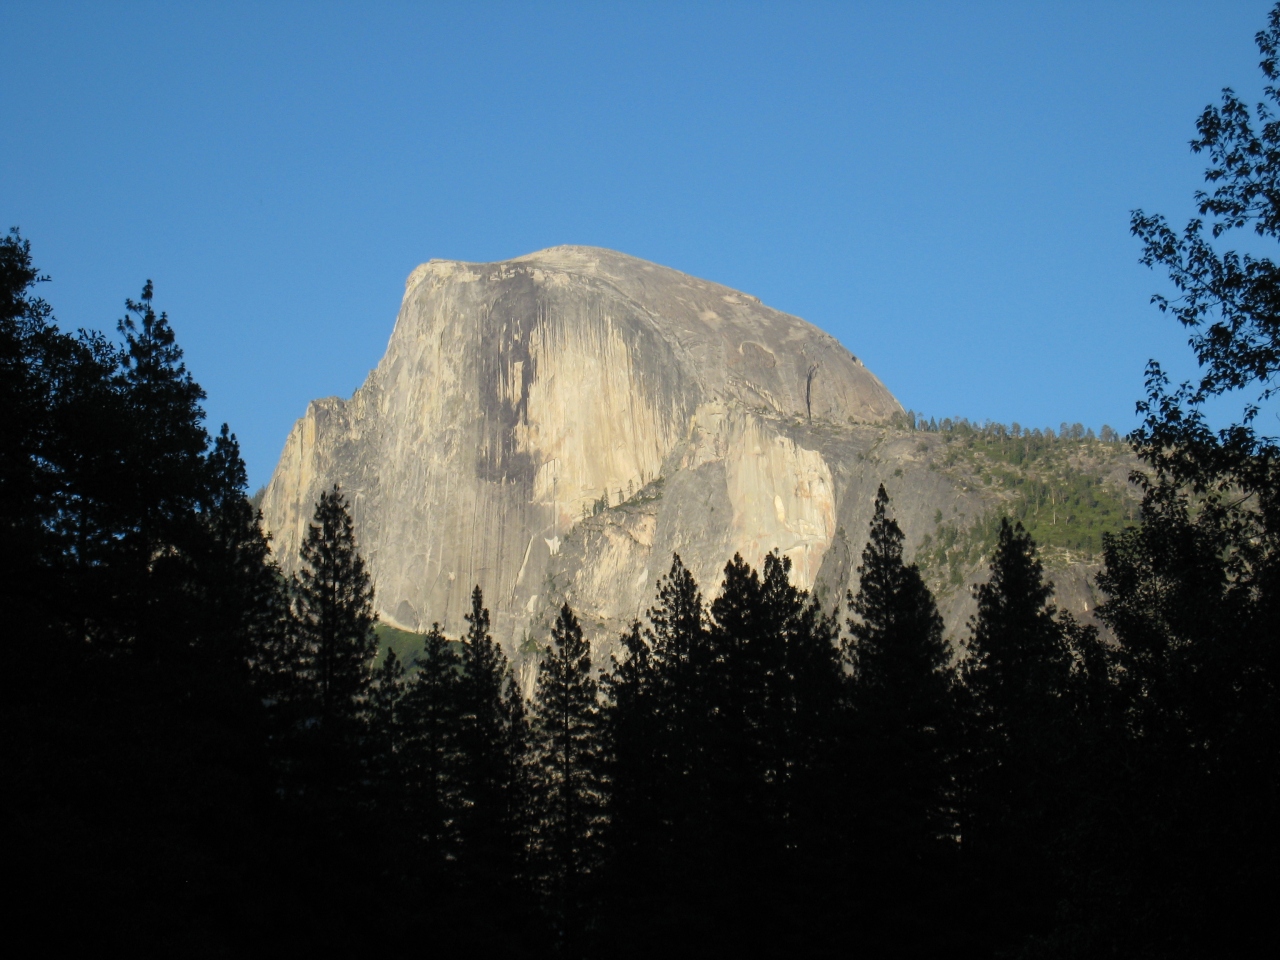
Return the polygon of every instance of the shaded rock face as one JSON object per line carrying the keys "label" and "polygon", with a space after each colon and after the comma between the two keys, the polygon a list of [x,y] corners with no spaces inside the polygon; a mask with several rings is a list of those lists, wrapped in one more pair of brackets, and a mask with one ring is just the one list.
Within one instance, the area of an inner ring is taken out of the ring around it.
{"label": "shaded rock face", "polygon": [[775,548],[792,559],[794,581],[838,599],[854,576],[879,482],[886,482],[910,545],[934,529],[936,508],[979,513],[982,504],[930,470],[917,450],[886,427],[903,411],[888,390],[835,339],[800,319],[766,307],[748,295],[622,254],[588,247],[560,247],[489,265],[434,260],[413,270],[385,357],[351,399],[317,399],[292,429],[261,506],[278,561],[291,573],[319,492],[338,482],[350,501],[357,537],[373,577],[381,617],[406,629],[423,629],[438,620],[448,632],[461,633],[472,585],[483,587],[497,635],[512,654],[545,637],[561,601],[570,600],[597,642],[597,656],[607,655],[618,633],[652,601],[655,582],[677,551],[710,595],[728,558],[737,552],[754,565]]}

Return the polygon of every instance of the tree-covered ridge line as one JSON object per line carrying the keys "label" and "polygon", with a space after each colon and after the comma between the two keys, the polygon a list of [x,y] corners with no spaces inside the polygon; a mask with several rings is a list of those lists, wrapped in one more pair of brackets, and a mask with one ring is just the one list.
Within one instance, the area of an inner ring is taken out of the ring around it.
{"label": "tree-covered ridge line", "polygon": [[925,434],[916,446],[930,468],[948,474],[962,490],[979,491],[986,506],[975,516],[935,514],[935,527],[916,545],[915,557],[933,589],[950,594],[992,557],[1002,517],[1017,521],[1029,531],[1051,564],[1096,563],[1103,553],[1105,536],[1118,533],[1141,518],[1141,491],[1129,477],[1140,465],[1129,446],[1107,427],[1101,439],[1079,425],[1064,425],[1061,432],[1022,429],[1019,425],[983,424],[946,420],[917,426],[915,433]]}
{"label": "tree-covered ridge line", "polygon": [[[857,461],[883,465],[882,478],[890,485],[905,476],[911,484],[910,471],[921,468],[945,475],[968,503],[939,503],[931,526],[922,533],[916,528],[910,547],[932,589],[947,596],[973,580],[991,556],[1001,518],[1015,519],[1031,531],[1051,567],[1096,564],[1102,555],[1104,535],[1117,533],[1140,519],[1142,490],[1130,477],[1142,465],[1129,441],[1107,425],[1099,435],[1080,424],[1062,424],[1060,429],[1025,428],[1018,424],[977,423],[962,417],[936,419],[908,411],[887,426],[878,426],[862,434],[870,444],[856,453]],[[841,440],[826,424],[816,421],[807,425],[812,441],[821,447]],[[836,533],[852,544],[857,541],[844,531]]]}
{"label": "tree-covered ridge line", "polygon": [[1024,427],[1015,421],[1008,425],[992,421],[973,422],[964,417],[928,418],[913,410],[908,410],[897,420],[896,424],[908,430],[977,439],[998,444],[1002,452],[1007,449],[1011,460],[1018,463],[1041,452],[1052,448],[1056,442],[1085,440],[1106,443],[1126,443],[1126,438],[1105,423],[1098,434],[1080,423],[1061,422],[1058,432],[1052,428]]}

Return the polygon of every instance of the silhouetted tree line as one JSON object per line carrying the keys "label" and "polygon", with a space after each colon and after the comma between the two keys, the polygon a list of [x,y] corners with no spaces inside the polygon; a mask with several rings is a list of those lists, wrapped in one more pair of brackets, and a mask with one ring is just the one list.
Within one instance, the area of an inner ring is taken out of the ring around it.
{"label": "silhouetted tree line", "polygon": [[[1280,230],[1280,128],[1227,93],[1198,123],[1214,193],[1198,195],[1201,217],[1180,234],[1139,210],[1132,221],[1150,263],[1167,267],[1181,298],[1160,303],[1190,328],[1203,377],[1174,388],[1153,363],[1134,447],[1146,465],[1142,522],[1106,540],[1100,614],[1114,641],[1058,610],[1029,535],[1005,521],[960,651],[944,641],[942,620],[880,488],[856,585],[838,610],[791,583],[788,558],[770,553],[757,571],[735,556],[709,603],[678,556],[614,661],[600,669],[571,607],[560,609],[529,700],[514,680],[477,586],[462,639],[431,629],[410,663],[375,655],[373,594],[340,490],[321,495],[293,578],[273,566],[233,434],[207,435],[200,391],[148,286],[118,326],[119,339],[60,331],[42,299],[27,242],[15,232],[0,242],[0,595],[4,623],[2,829],[10,937],[44,946],[190,955],[287,954],[650,956],[657,954],[1043,957],[1252,955],[1269,942],[1278,857],[1278,446],[1256,423],[1276,387],[1279,269],[1269,259],[1216,252],[1212,240],[1243,226],[1273,239]],[[1239,423],[1213,431],[1202,412],[1212,397],[1256,387]],[[1270,103],[1279,101],[1280,6],[1259,38]]]}
{"label": "silhouetted tree line", "polygon": [[857,582],[841,614],[793,585],[788,558],[770,553],[758,572],[735,556],[710,603],[677,556],[646,616],[622,636],[622,655],[598,671],[573,610],[560,609],[529,701],[521,694],[476,587],[465,638],[430,630],[409,665],[375,652],[373,593],[341,491],[321,495],[292,579],[276,570],[250,501],[234,436],[204,433],[202,396],[148,287],[119,326],[120,341],[59,331],[39,298],[27,243],[14,233],[0,245],[3,286],[3,485],[6,631],[5,844],[16,910],[56,940],[190,953],[356,951],[589,956],[767,950],[870,955],[1201,955],[1254,937],[1273,886],[1275,770],[1273,483],[1249,454],[1200,439],[1198,481],[1157,462],[1139,526],[1108,542],[1104,616],[1116,645],[1056,609],[1029,536],[1005,522],[960,655],[943,638],[943,623],[880,488]]}

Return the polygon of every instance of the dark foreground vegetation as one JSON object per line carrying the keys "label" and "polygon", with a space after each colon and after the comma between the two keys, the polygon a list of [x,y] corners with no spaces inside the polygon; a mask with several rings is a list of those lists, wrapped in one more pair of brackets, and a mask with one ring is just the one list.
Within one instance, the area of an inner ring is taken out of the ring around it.
{"label": "dark foreground vegetation", "polygon": [[[204,431],[201,394],[148,287],[119,326],[120,339],[60,332],[40,299],[28,245],[15,233],[0,243],[0,596],[5,654],[0,825],[10,937],[43,945],[175,955],[565,956],[754,955],[1185,957],[1252,955],[1269,942],[1277,888],[1280,479],[1276,443],[1254,427],[1280,361],[1280,268],[1268,260],[1215,252],[1210,238],[1243,226],[1274,240],[1280,227],[1280,128],[1227,95],[1198,122],[1214,193],[1198,196],[1203,217],[1177,235],[1160,218],[1134,214],[1148,263],[1166,266],[1182,298],[1162,305],[1190,327],[1203,378],[1174,388],[1153,364],[1134,448],[1146,464],[1139,521],[1104,539],[1103,609],[1114,644],[1055,610],[1030,535],[1005,521],[963,650],[954,658],[924,579],[903,557],[903,539],[882,488],[853,594],[831,610],[789,584],[787,560],[771,554],[758,571],[734,557],[709,603],[676,557],[647,616],[624,637],[624,658],[593,673],[588,643],[566,604],[549,639],[532,699],[524,698],[492,636],[479,587],[461,639],[430,631],[407,663],[392,652],[376,660],[372,594],[340,490],[320,498],[296,579],[279,576],[259,528],[233,435]],[[1200,414],[1208,398],[1252,389],[1238,424],[1214,432]],[[1280,10],[1259,38],[1267,80],[1276,83]]]}

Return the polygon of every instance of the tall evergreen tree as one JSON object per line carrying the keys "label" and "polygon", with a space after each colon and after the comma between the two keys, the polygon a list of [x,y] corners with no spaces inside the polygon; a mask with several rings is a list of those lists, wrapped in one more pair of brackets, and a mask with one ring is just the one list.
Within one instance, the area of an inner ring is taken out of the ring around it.
{"label": "tall evergreen tree", "polygon": [[710,651],[707,635],[707,614],[697,583],[676,554],[669,573],[659,581],[656,603],[647,613],[648,626],[642,630],[639,623],[622,639],[627,658],[616,666],[609,688],[612,704],[613,748],[616,752],[619,780],[615,785],[615,819],[622,829],[636,831],[629,841],[647,846],[649,854],[675,843],[687,844],[708,815],[707,777],[703,761],[708,730],[704,685],[709,681]]}
{"label": "tall evergreen tree", "polygon": [[636,622],[620,640],[626,655],[603,680],[607,696],[611,794],[610,825],[611,856],[610,893],[618,902],[609,912],[620,917],[623,904],[652,918],[643,932],[627,931],[625,948],[636,955],[650,953],[677,938],[688,942],[704,915],[709,885],[715,882],[706,846],[717,812],[711,808],[707,747],[711,718],[705,694],[711,680],[706,608],[695,580],[676,554],[669,572],[659,581],[656,601],[646,614],[647,626]]}
{"label": "tall evergreen tree", "polygon": [[[21,752],[5,756],[4,823],[24,825],[3,841],[36,899],[49,898],[50,882],[65,892],[84,881],[98,891],[85,925],[134,940],[147,914],[145,940],[166,941],[178,930],[205,929],[214,940],[248,919],[252,868],[261,838],[260,808],[249,802],[267,783],[259,758],[258,706],[246,683],[256,631],[285,617],[263,539],[244,500],[243,466],[234,437],[227,431],[211,444],[203,425],[202,391],[186,370],[169,322],[151,307],[151,285],[120,326],[123,350],[96,334],[65,335],[30,288],[37,279],[26,244],[15,234],[0,245],[0,399],[4,436],[0,451],[0,528],[6,560],[19,565],[19,577],[5,580],[6,636],[26,640],[26,653],[11,659],[7,679],[18,679],[5,722]],[[199,905],[186,893],[200,887]]]}
{"label": "tall evergreen tree", "polygon": [[832,917],[847,912],[840,890],[837,860],[842,826],[849,816],[847,796],[842,792],[840,750],[842,690],[838,616],[822,609],[819,599],[791,584],[789,558],[775,554],[765,556],[761,595],[764,617],[782,638],[782,664],[776,687],[777,705],[773,719],[778,728],[768,736],[776,741],[774,769],[779,850],[766,856],[779,862],[777,904],[773,920],[779,950],[791,944],[807,944],[815,954],[841,950],[843,941]]}
{"label": "tall evergreen tree", "polygon": [[197,624],[191,626],[205,638],[199,669],[211,673],[213,682],[240,690],[257,687],[259,695],[270,692],[258,683],[265,657],[274,657],[284,646],[291,626],[287,584],[271,556],[268,539],[261,526],[261,515],[246,498],[247,476],[236,438],[224,423],[207,456],[208,481],[201,503],[202,535],[193,554]]}
{"label": "tall evergreen tree", "polygon": [[[671,570],[659,583],[657,602],[648,612],[649,627],[645,632],[652,677],[652,711],[661,728],[656,737],[664,770],[662,781],[667,788],[701,791],[699,771],[706,738],[705,686],[711,658],[706,607],[696,581],[677,555],[673,555]],[[705,796],[694,795],[664,797],[663,806],[679,819],[702,819]]]}
{"label": "tall evergreen tree", "polygon": [[526,855],[529,850],[531,797],[531,788],[529,774],[530,738],[529,723],[529,708],[516,676],[513,672],[507,679],[507,685],[502,697],[503,735],[511,771],[511,781],[507,789],[506,808],[511,816],[509,828],[515,841],[515,861],[511,868],[511,878],[518,883],[526,874]]}
{"label": "tall evergreen tree", "polygon": [[868,811],[872,831],[897,847],[896,855],[916,856],[952,831],[950,754],[954,745],[947,738],[956,715],[951,710],[950,650],[942,636],[942,618],[917,567],[901,558],[904,535],[888,510],[890,502],[882,484],[877,493],[869,539],[859,569],[858,595],[849,594],[849,637],[844,650],[851,677],[851,696],[861,748],[871,751],[861,780],[879,794]]}
{"label": "tall evergreen tree", "polygon": [[127,314],[117,325],[124,344],[119,381],[125,408],[119,460],[100,478],[109,483],[111,537],[101,542],[108,550],[107,578],[97,596],[118,626],[115,642],[131,645],[134,656],[147,660],[183,658],[189,649],[173,641],[174,631],[199,637],[203,625],[199,610],[189,605],[183,585],[195,579],[195,555],[207,532],[197,518],[201,507],[211,499],[211,488],[217,479],[206,456],[210,440],[203,426],[205,393],[188,371],[167,315],[153,309],[153,284],[148,280],[138,301],[126,300]]}
{"label": "tall evergreen tree", "polygon": [[372,680],[371,663],[376,651],[373,605],[373,588],[356,545],[352,521],[340,490],[336,484],[330,492],[322,492],[300,553],[302,563],[295,585],[294,608],[301,660],[300,671],[319,749],[320,776],[325,779],[351,775],[344,767],[352,760],[352,752],[360,735],[362,709]]}
{"label": "tall evergreen tree", "polygon": [[747,824],[758,824],[754,838],[768,847],[773,839],[760,836],[777,825],[769,815],[771,793],[765,780],[770,763],[768,744],[763,740],[772,728],[767,722],[776,702],[773,678],[782,661],[781,639],[770,634],[762,620],[762,591],[759,574],[737,554],[726,566],[719,595],[711,602],[710,657],[707,698],[704,707],[710,717],[707,748],[712,805],[721,811],[721,824],[734,836],[748,836]]}
{"label": "tall evergreen tree", "polygon": [[[119,423],[127,422],[118,375],[121,354],[98,335],[70,336],[57,328],[50,305],[35,295],[37,284],[47,280],[33,264],[29,243],[16,229],[0,240],[0,555],[0,595],[12,643],[6,680],[24,688],[44,677],[63,675],[84,652],[86,621],[94,605],[86,595],[85,570],[100,559],[87,544],[115,537],[90,538],[86,514],[101,509],[89,481],[123,458],[113,444]],[[145,464],[129,464],[133,469],[145,469]]]}
{"label": "tall evergreen tree", "polygon": [[705,694],[697,724],[706,730],[698,777],[705,785],[708,816],[699,823],[701,835],[694,839],[696,877],[704,890],[695,902],[699,913],[706,917],[701,928],[695,927],[696,939],[704,944],[732,933],[744,942],[774,943],[780,913],[765,904],[765,878],[780,874],[781,825],[778,817],[777,748],[777,676],[783,661],[782,639],[770,632],[759,574],[738,554],[725,567],[720,591],[710,605],[707,671],[700,685]]}
{"label": "tall evergreen tree", "polygon": [[51,576],[47,524],[50,519],[50,495],[55,482],[48,459],[53,396],[46,356],[61,336],[52,323],[50,306],[34,294],[35,285],[45,279],[33,265],[29,243],[15,230],[0,240],[0,565],[0,607],[7,611],[9,626],[5,655],[13,666],[7,679],[18,686],[30,680],[31,672],[23,662],[30,657],[24,649],[36,636],[49,643],[41,628],[40,601],[48,596]]}
{"label": "tall evergreen tree", "polygon": [[459,772],[461,800],[460,828],[463,859],[476,880],[493,888],[513,872],[517,850],[519,756],[512,753],[510,725],[523,723],[523,715],[511,716],[515,706],[506,694],[512,679],[507,658],[490,633],[490,616],[478,584],[473,590],[471,610],[465,617],[469,627],[462,646],[458,726]]}
{"label": "tall evergreen tree", "polygon": [[416,670],[405,696],[409,804],[412,810],[413,834],[421,848],[421,861],[428,881],[440,882],[458,854],[458,819],[461,800],[459,735],[461,671],[461,659],[454,644],[442,632],[437,622],[424,637],[422,652],[415,659]]}
{"label": "tall evergreen tree", "polygon": [[173,330],[165,313],[156,314],[153,304],[153,284],[148,279],[138,301],[126,300],[128,314],[117,325],[124,342],[123,375],[131,408],[135,415],[135,434],[131,439],[137,446],[137,458],[150,457],[152,468],[135,491],[137,521],[143,541],[159,536],[164,527],[192,507],[202,485],[192,475],[209,443],[202,425],[204,392],[187,370]]}
{"label": "tall evergreen tree", "polygon": [[[820,726],[814,718],[834,715],[838,692],[838,665],[834,625],[806,595],[790,583],[790,560],[771,553],[764,558],[763,577],[737,556],[727,565],[720,593],[711,604],[710,663],[703,685],[707,727],[705,768],[711,809],[715,812],[705,847],[717,866],[720,903],[714,905],[721,937],[731,930],[745,942],[784,943],[796,936],[796,920],[803,916],[797,898],[812,894],[814,887],[795,882],[815,848],[815,812],[823,810],[822,744],[805,738]],[[775,877],[776,888],[764,880]]]}
{"label": "tall evergreen tree", "polygon": [[919,948],[933,928],[903,923],[938,891],[928,889],[945,864],[945,852],[955,825],[953,790],[956,712],[953,708],[949,649],[943,637],[943,621],[917,567],[903,561],[904,534],[889,513],[889,498],[882,484],[878,489],[868,542],[862,554],[857,595],[849,594],[849,639],[842,648],[849,671],[850,720],[848,761],[853,801],[853,855],[858,871],[859,900],[865,924],[884,935],[889,926],[900,926]]}
{"label": "tall evergreen tree", "polygon": [[394,649],[389,648],[382,662],[375,670],[365,706],[365,722],[368,734],[364,759],[369,779],[374,789],[373,802],[381,815],[398,822],[402,820],[406,800],[404,783],[406,774],[405,695],[406,690],[405,669]]}
{"label": "tall evergreen tree", "polygon": [[1077,628],[1069,618],[1058,616],[1031,538],[1020,525],[1003,520],[988,582],[976,588],[977,606],[961,668],[966,704],[961,831],[966,860],[975,873],[979,900],[992,913],[979,921],[1011,938],[1043,933],[1051,924],[1061,878],[1053,865],[1053,850],[1071,797],[1067,763],[1075,730],[1072,698],[1075,655],[1072,644]]}
{"label": "tall evergreen tree", "polygon": [[661,768],[657,712],[655,708],[655,673],[650,645],[646,640],[639,620],[619,638],[624,653],[621,661],[614,655],[611,672],[600,678],[606,699],[605,722],[608,733],[610,776],[613,787],[611,818],[613,855],[629,871],[637,870],[633,860],[650,852],[647,847],[660,832],[657,825],[664,812],[653,798]]}
{"label": "tall evergreen tree", "polygon": [[550,915],[569,951],[581,950],[591,916],[591,887],[601,868],[607,808],[607,791],[602,718],[596,681],[591,674],[591,649],[572,610],[565,602],[552,629],[552,644],[546,648],[532,708],[530,784],[535,807],[532,829],[532,851],[537,882],[547,902]]}
{"label": "tall evergreen tree", "polygon": [[514,859],[511,865],[509,878],[519,889],[528,878],[528,854],[531,848],[532,787],[529,773],[530,741],[530,728],[527,704],[517,677],[513,673],[508,680],[503,695],[504,729],[504,742],[512,779],[506,802],[511,818],[509,825],[514,842]]}
{"label": "tall evergreen tree", "polygon": [[1002,522],[989,580],[976,589],[978,611],[970,625],[971,632],[963,671],[966,684],[982,704],[989,724],[1002,740],[1040,731],[1042,723],[1052,721],[1068,688],[1072,658],[1063,630],[1055,618],[1056,608],[1050,601],[1054,587],[1043,578],[1043,567],[1036,555],[1034,543],[1020,525]]}
{"label": "tall evergreen tree", "polygon": [[778,767],[780,784],[783,788],[782,815],[792,833],[785,843],[794,848],[799,838],[795,830],[812,833],[819,824],[805,824],[803,820],[818,815],[813,804],[829,787],[831,752],[842,696],[838,617],[823,610],[818,598],[790,583],[791,559],[772,553],[765,557],[761,600],[783,642],[778,704],[781,724]]}

